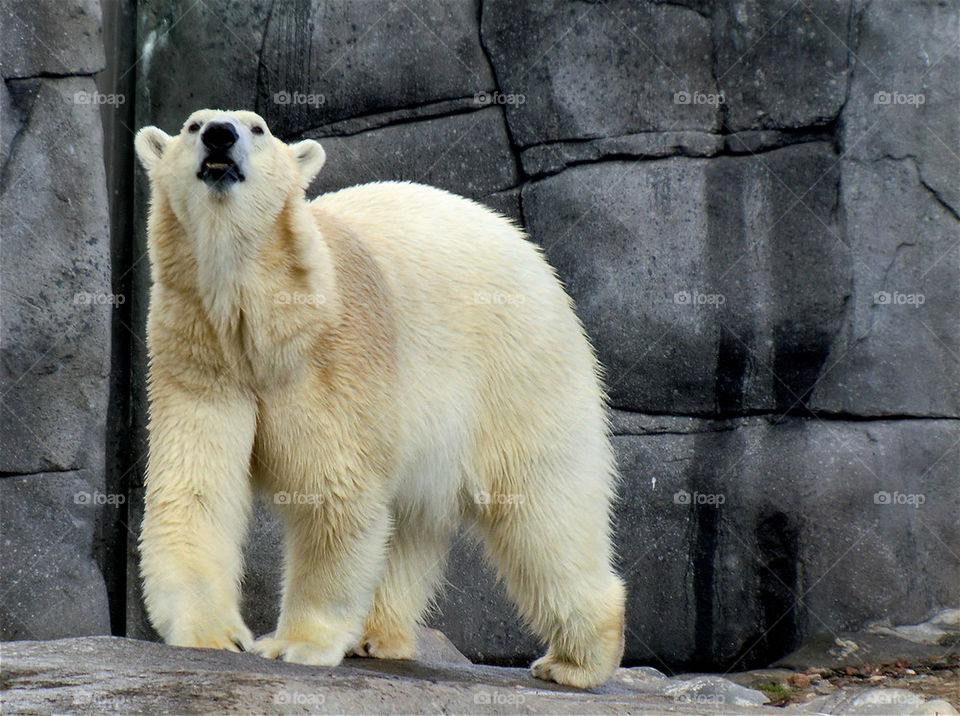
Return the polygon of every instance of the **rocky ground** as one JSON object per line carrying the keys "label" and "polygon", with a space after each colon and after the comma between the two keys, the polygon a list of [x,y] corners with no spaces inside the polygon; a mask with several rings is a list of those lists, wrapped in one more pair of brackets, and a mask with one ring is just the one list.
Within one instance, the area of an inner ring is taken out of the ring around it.
{"label": "rocky ground", "polygon": [[452,713],[775,714],[779,713],[957,715],[959,663],[956,653],[914,664],[905,660],[866,667],[778,668],[722,676],[686,674],[669,677],[650,667],[623,668],[603,687],[585,692],[533,680],[525,669],[472,665],[439,631],[425,630],[420,636],[418,662],[395,662],[349,659],[339,668],[308,667],[264,660],[254,655],[171,647],[155,643],[115,637],[86,637],[40,642],[9,642],[2,644],[2,682],[0,686],[0,712],[7,714],[199,713],[258,714],[326,713]]}

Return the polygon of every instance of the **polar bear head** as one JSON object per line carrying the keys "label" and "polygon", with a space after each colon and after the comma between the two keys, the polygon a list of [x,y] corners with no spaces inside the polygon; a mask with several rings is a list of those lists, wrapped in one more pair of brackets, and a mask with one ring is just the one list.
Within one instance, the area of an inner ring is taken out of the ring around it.
{"label": "polar bear head", "polygon": [[182,217],[197,211],[209,211],[212,207],[234,205],[241,202],[249,206],[280,207],[291,192],[303,192],[325,163],[325,152],[317,141],[305,140],[289,145],[272,135],[265,121],[254,112],[202,109],[191,114],[177,135],[171,136],[154,126],[145,127],[136,134],[135,147],[137,156],[148,172],[154,190],[166,195],[175,213]]}

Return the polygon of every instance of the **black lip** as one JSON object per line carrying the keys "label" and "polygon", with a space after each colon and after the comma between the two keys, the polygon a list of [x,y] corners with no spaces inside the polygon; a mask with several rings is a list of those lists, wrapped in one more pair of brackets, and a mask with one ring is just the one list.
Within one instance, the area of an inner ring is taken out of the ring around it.
{"label": "black lip", "polygon": [[206,183],[216,186],[223,186],[245,180],[245,176],[235,162],[227,157],[212,153],[204,159],[196,176]]}

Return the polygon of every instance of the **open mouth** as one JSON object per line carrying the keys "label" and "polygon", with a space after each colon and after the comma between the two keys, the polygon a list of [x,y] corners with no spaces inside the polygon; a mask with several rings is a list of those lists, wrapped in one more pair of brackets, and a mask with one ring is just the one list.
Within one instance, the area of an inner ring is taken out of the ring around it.
{"label": "open mouth", "polygon": [[242,181],[246,178],[235,162],[228,158],[211,154],[202,161],[197,177],[207,183],[221,186],[235,182]]}

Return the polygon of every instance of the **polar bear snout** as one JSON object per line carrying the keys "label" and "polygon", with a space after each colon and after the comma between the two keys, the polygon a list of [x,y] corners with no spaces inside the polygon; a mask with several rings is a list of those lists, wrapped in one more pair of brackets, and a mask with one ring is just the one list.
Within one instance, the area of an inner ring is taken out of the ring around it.
{"label": "polar bear snout", "polygon": [[225,122],[212,122],[204,129],[201,139],[203,143],[211,152],[218,151],[225,151],[231,148],[236,142],[239,136],[232,124]]}
{"label": "polar bear snout", "polygon": [[201,130],[198,148],[199,158],[197,172],[197,178],[203,181],[211,188],[224,193],[235,183],[246,180],[246,161],[249,145],[248,128],[228,115],[221,115],[206,123]]}

